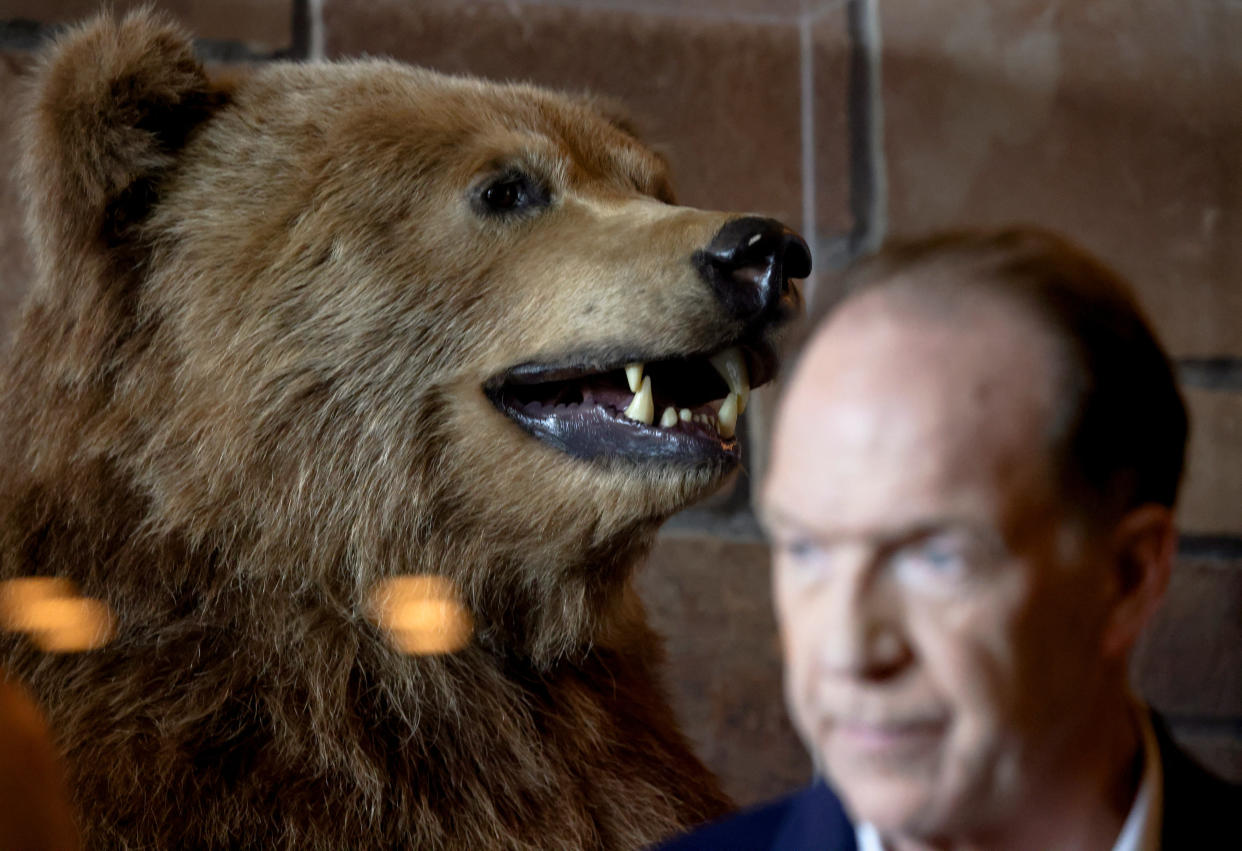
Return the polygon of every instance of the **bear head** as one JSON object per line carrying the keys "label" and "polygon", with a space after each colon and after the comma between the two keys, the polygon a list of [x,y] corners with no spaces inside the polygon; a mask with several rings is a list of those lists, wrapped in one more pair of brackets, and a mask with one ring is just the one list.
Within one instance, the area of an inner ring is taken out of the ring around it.
{"label": "bear head", "polygon": [[117,21],[106,18],[64,36],[37,73],[26,130],[24,171],[39,280],[26,308],[8,391],[19,403],[9,415],[11,492],[37,493],[41,511],[84,517],[126,514],[126,535],[177,542],[191,577],[144,576],[142,582],[254,582],[276,587],[320,587],[356,603],[380,577],[440,573],[456,583],[476,618],[479,639],[551,659],[591,640],[615,605],[630,569],[665,518],[718,487],[739,462],[733,424],[750,388],[773,375],[775,337],[800,300],[789,279],[807,275],[810,260],[802,241],[772,220],[676,206],[666,165],[607,104],[525,86],[451,77],[382,60],[270,65],[234,79],[212,79],[195,58],[188,37],[158,17],[145,12]]}

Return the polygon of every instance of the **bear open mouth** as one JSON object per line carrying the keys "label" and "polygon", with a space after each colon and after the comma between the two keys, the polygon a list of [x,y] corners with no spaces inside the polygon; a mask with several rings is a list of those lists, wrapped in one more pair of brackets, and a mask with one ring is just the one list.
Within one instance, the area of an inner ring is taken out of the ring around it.
{"label": "bear open mouth", "polygon": [[709,355],[673,357],[655,360],[615,359],[606,363],[544,364],[529,363],[514,367],[486,384],[484,390],[495,406],[536,438],[578,458],[622,457],[637,461],[696,464],[737,460],[737,418],[745,409],[751,388],[764,384],[774,376],[778,360],[769,345],[734,345]]}

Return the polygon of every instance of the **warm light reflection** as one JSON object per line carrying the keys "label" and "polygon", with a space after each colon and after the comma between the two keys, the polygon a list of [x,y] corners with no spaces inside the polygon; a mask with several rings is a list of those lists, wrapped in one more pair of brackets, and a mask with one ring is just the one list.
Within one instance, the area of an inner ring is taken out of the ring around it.
{"label": "warm light reflection", "polygon": [[371,592],[370,609],[375,622],[387,631],[396,647],[406,653],[425,655],[451,653],[462,649],[469,641],[473,631],[473,624],[454,583],[442,575],[395,576],[378,584]]}
{"label": "warm light reflection", "polygon": [[40,648],[48,652],[80,652],[102,647],[111,640],[113,633],[113,619],[107,606],[100,600],[88,598],[60,598],[40,602],[34,608],[38,616],[46,626],[32,633],[33,639]]}
{"label": "warm light reflection", "polygon": [[114,630],[113,618],[106,604],[100,600],[79,596],[73,583],[66,579],[51,577],[24,577],[0,582],[0,622],[5,630],[28,633],[40,649],[50,652],[80,652],[101,647],[111,640]]}
{"label": "warm light reflection", "polygon": [[66,579],[55,577],[23,577],[0,582],[0,623],[8,631],[31,632],[44,628],[44,624],[39,621],[40,613],[37,606],[45,601],[77,596],[77,590],[73,583]]}

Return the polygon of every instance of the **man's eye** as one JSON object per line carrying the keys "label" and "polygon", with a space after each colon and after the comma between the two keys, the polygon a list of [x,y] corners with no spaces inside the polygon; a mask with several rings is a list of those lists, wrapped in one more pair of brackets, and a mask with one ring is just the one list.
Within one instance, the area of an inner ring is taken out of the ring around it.
{"label": "man's eye", "polygon": [[931,546],[924,549],[919,555],[930,568],[941,571],[960,568],[964,561],[962,553],[957,550],[944,547]]}
{"label": "man's eye", "polygon": [[894,561],[897,571],[903,578],[917,583],[955,581],[965,577],[969,569],[969,559],[963,547],[958,545],[945,542],[932,541],[904,547],[894,555]]}
{"label": "man's eye", "polygon": [[774,541],[773,564],[778,575],[787,586],[793,588],[805,588],[817,584],[826,579],[831,572],[831,557],[828,550],[821,544],[809,538],[791,538]]}
{"label": "man's eye", "polygon": [[794,539],[784,543],[781,547],[790,558],[801,561],[809,560],[819,553],[819,548],[812,541],[805,539]]}

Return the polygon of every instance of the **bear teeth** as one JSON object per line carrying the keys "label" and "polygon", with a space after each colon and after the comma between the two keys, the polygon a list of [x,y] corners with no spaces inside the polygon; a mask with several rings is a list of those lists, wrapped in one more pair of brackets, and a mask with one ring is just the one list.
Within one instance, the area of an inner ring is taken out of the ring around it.
{"label": "bear teeth", "polygon": [[632,363],[625,366],[625,370],[629,387],[632,393],[638,393],[642,383],[644,368],[644,363]]}
{"label": "bear teeth", "polygon": [[[636,393],[629,406],[625,409],[624,414],[629,418],[647,425],[651,425],[654,417],[654,397],[652,389],[650,375],[642,379],[641,387]],[[627,366],[627,375],[630,370]]]}
{"label": "bear teeth", "polygon": [[731,392],[726,398],[717,412],[717,431],[722,437],[729,438],[734,435],[741,402],[738,393]]}
{"label": "bear teeth", "polygon": [[749,374],[740,350],[736,347],[731,347],[714,355],[709,359],[712,365],[726,382],[732,394],[737,396],[737,414],[743,413],[748,403],[750,390]]}
{"label": "bear teeth", "polygon": [[[688,409],[664,408],[658,424],[663,428],[673,428],[680,422],[693,422],[715,430],[721,437],[730,438],[735,435],[738,417],[745,410],[749,397],[750,388],[748,371],[740,350],[734,346],[711,356],[710,362],[729,387],[729,392],[713,414],[694,414]],[[655,400],[650,376],[644,375],[645,363],[635,362],[624,366],[628,386],[634,395],[623,413],[628,419],[651,426],[655,418]]]}

